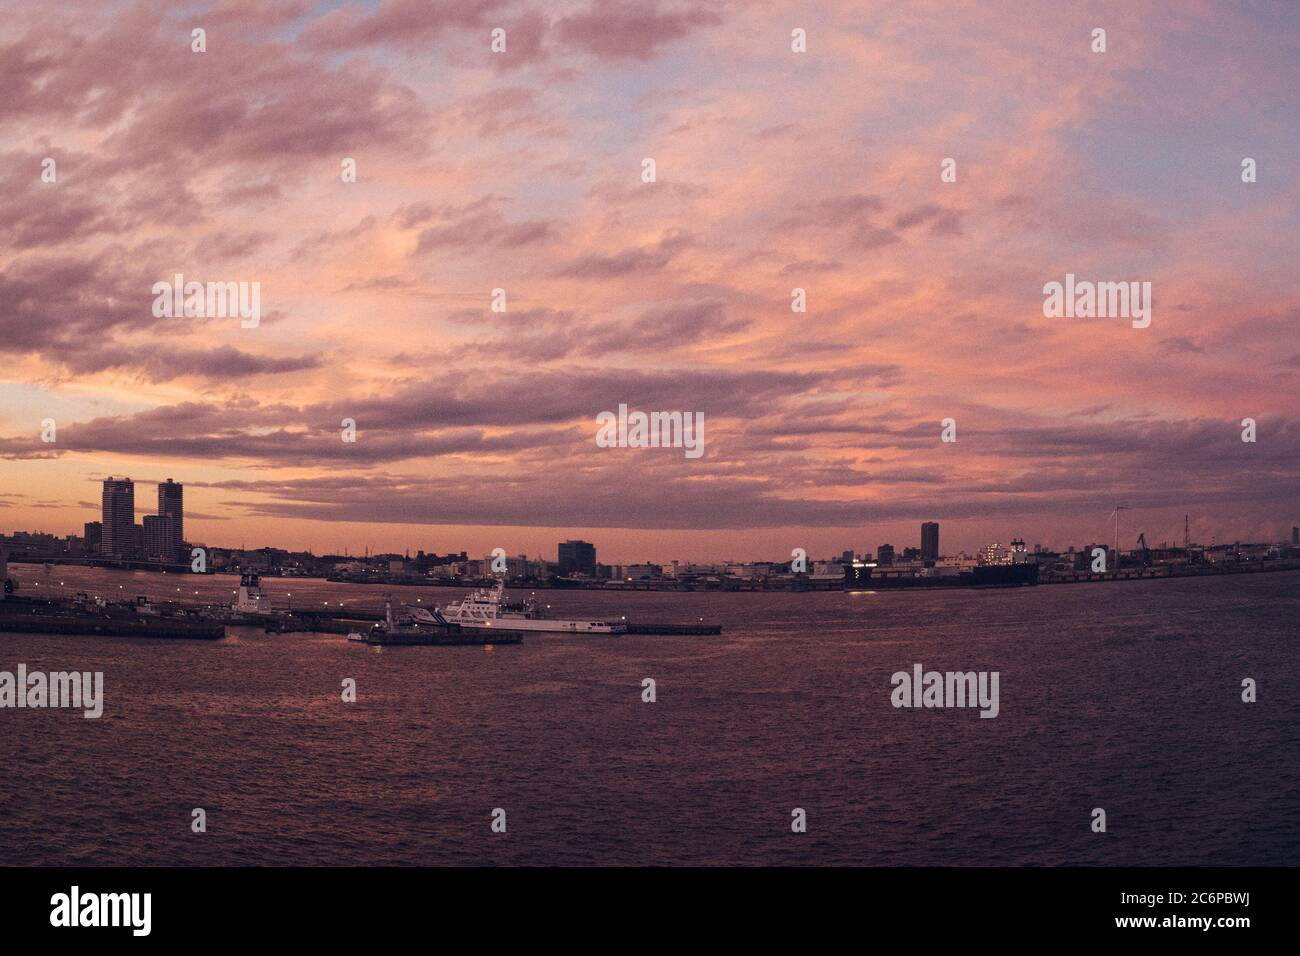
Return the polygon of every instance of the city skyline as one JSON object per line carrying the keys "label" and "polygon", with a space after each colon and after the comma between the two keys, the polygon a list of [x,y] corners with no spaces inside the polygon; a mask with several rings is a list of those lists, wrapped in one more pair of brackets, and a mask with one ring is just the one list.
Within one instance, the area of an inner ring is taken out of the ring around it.
{"label": "city skyline", "polygon": [[[138,525],[124,512],[118,517],[134,534],[134,554],[129,558],[103,544],[102,528],[111,525],[113,516],[124,509],[116,502],[133,500],[135,480],[129,477],[103,479],[102,520],[83,524],[87,556],[115,557],[125,560],[157,559],[167,541],[184,564],[189,555],[178,551],[182,543],[225,551],[252,551],[267,550],[358,557],[366,555],[465,554],[472,560],[487,560],[500,548],[512,560],[521,556],[542,559],[554,552],[558,573],[589,572],[597,565],[597,545],[592,542],[571,538],[540,546],[532,556],[526,548],[513,548],[505,541],[481,550],[462,546],[427,547],[423,544],[389,549],[369,547],[320,550],[288,546],[268,540],[255,544],[197,540],[187,541],[177,529],[183,526],[183,484],[170,478],[158,483],[158,514],[144,514]],[[832,561],[851,555],[876,556],[888,552],[886,563],[905,560],[905,553],[912,553],[915,561],[932,562],[940,558],[977,555],[994,546],[1019,544],[1030,551],[1064,552],[1098,544],[1110,549],[1112,541],[1101,535],[1069,542],[1029,541],[1017,533],[986,539],[975,546],[944,549],[939,542],[942,522],[927,520],[894,538],[844,549],[830,548],[823,553],[805,550],[811,560]],[[1293,525],[1272,536],[1255,539],[1241,537],[1198,539],[1192,535],[1190,518],[1186,515],[1182,539],[1157,537],[1138,532],[1145,540],[1143,547],[1178,547],[1184,540],[1201,547],[1251,542],[1300,545],[1300,526]],[[649,555],[609,557],[605,551],[599,565],[699,563],[785,562],[777,555],[731,555],[708,558]],[[60,539],[67,537],[41,528],[12,529],[11,534],[45,534]],[[1119,541],[1124,552],[1138,549],[1138,543]],[[151,534],[156,535],[157,547],[149,546]],[[149,519],[159,522],[151,533]]]}
{"label": "city skyline", "polygon": [[[1300,132],[1290,120],[1299,57],[1290,14],[1211,3],[1178,13],[1181,30],[1167,31],[1150,3],[1108,6],[1105,54],[1089,49],[1097,12],[969,3],[873,10],[829,3],[798,25],[724,4],[594,12],[587,2],[560,2],[542,13],[511,2],[462,10],[291,4],[264,9],[226,0],[201,12],[211,49],[191,52],[192,12],[91,4],[11,11],[0,39],[14,54],[4,163],[11,227],[0,239],[0,527],[79,529],[96,506],[88,485],[110,474],[185,475],[187,538],[333,552],[447,550],[543,552],[565,537],[595,541],[612,560],[702,560],[910,544],[919,521],[939,518],[955,551],[1017,536],[1046,545],[1110,539],[1107,515],[1123,501],[1122,539],[1181,540],[1185,513],[1198,540],[1280,539],[1300,514],[1300,357],[1294,259],[1300,204],[1288,157],[1300,155]],[[704,452],[599,445],[598,416],[619,407],[702,416]],[[1077,278],[1149,284],[1148,323],[1046,314],[1045,285]],[[177,278],[258,286],[258,321],[155,308],[154,286]],[[485,37],[498,16],[510,24],[514,56],[494,59]],[[791,51],[791,26],[807,28],[808,53]]]}

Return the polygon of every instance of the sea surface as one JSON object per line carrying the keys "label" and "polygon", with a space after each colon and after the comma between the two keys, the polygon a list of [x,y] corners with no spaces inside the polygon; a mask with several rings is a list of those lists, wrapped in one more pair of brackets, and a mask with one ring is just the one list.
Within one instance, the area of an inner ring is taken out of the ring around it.
{"label": "sea surface", "polygon": [[[951,865],[1299,865],[1300,851],[1300,572],[1192,579],[918,593],[625,593],[538,591],[556,615],[625,617],[642,622],[716,621],[724,633],[711,637],[528,635],[520,646],[371,648],[323,634],[271,635],[242,626],[218,642],[0,634],[0,669],[103,671],[106,703],[99,721],[65,710],[0,709],[0,864]],[[54,591],[227,600],[238,579],[15,565],[23,595]],[[918,663],[927,670],[998,671],[1000,716],[982,720],[974,709],[895,709],[890,675]],[[274,606],[381,606],[383,587],[264,578]],[[442,603],[464,592],[437,588],[396,588],[400,600]],[[191,833],[192,809],[206,810],[207,833]],[[1258,702],[1242,703],[1242,679],[1257,681]],[[1106,833],[1091,831],[1094,807],[1106,810]],[[795,808],[806,811],[807,833],[790,829]],[[656,702],[642,702],[642,679],[655,680]],[[495,808],[506,811],[506,833],[491,832]],[[357,702],[340,700],[346,678],[356,680]]]}

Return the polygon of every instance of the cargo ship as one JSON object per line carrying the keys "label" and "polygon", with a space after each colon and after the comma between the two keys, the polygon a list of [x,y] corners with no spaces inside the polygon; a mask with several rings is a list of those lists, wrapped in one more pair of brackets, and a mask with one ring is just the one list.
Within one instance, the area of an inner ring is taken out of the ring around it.
{"label": "cargo ship", "polygon": [[1038,584],[1039,565],[1029,562],[964,566],[949,566],[910,568],[897,568],[859,561],[845,566],[844,586],[846,590],[887,590],[907,588],[955,588],[959,587],[1000,588],[1034,586]]}

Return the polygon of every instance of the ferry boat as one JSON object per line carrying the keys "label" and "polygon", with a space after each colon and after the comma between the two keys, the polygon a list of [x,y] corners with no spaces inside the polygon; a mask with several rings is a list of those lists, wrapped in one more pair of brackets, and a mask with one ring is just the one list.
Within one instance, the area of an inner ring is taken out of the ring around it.
{"label": "ferry boat", "polygon": [[508,605],[504,602],[505,584],[499,579],[495,587],[477,589],[460,601],[452,602],[440,609],[441,618],[466,628],[487,628],[504,627],[512,630],[560,633],[579,633],[617,635],[627,633],[627,625],[623,622],[592,620],[552,619],[531,599],[519,605]]}

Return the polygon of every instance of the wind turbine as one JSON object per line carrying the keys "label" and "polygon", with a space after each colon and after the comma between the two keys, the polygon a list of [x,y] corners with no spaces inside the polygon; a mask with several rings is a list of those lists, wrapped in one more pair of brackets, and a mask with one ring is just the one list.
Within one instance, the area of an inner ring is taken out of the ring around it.
{"label": "wind turbine", "polygon": [[1120,566],[1120,544],[1118,523],[1119,517],[1119,512],[1123,510],[1132,510],[1128,506],[1124,506],[1117,503],[1111,517],[1114,517],[1115,527],[1115,537],[1114,566],[1113,573],[1117,573]]}

